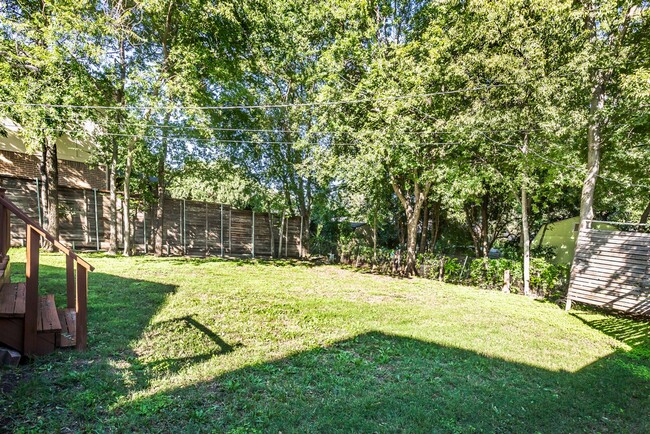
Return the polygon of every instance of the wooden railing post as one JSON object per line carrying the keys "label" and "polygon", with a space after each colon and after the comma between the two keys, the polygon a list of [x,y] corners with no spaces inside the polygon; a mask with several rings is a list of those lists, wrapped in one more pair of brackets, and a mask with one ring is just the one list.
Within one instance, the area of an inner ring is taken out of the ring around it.
{"label": "wooden railing post", "polygon": [[76,308],[76,286],[74,264],[74,260],[71,256],[67,255],[66,258],[66,284],[67,304],[67,308]]}
{"label": "wooden railing post", "polygon": [[27,225],[27,241],[26,264],[26,287],[23,350],[24,354],[29,356],[36,350],[37,336],[38,296],[39,247],[40,241],[39,235],[32,226]]}
{"label": "wooden railing post", "polygon": [[[10,245],[10,214],[9,210],[4,207],[4,205],[0,204],[0,258],[4,257],[7,253]],[[4,198],[6,190],[0,188],[0,197]]]}
{"label": "wooden railing post", "polygon": [[77,262],[76,285],[76,349],[83,350],[87,348],[87,300],[88,278],[87,269]]}

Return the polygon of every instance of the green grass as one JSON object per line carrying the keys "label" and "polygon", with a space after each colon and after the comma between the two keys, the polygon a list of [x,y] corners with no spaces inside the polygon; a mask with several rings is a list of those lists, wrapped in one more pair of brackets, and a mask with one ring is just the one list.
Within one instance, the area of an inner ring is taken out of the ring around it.
{"label": "green grass", "polygon": [[[60,351],[17,369],[1,368],[0,426],[10,431],[183,432],[599,432],[650,432],[650,324],[589,311],[566,313],[556,305],[522,297],[416,279],[402,280],[361,273],[332,266],[310,266],[300,263],[106,257],[90,255],[89,259],[98,269],[90,275],[89,352]],[[42,290],[56,291],[58,304],[63,305],[64,272],[62,256],[42,254]],[[15,281],[24,271],[24,250],[11,251]]]}

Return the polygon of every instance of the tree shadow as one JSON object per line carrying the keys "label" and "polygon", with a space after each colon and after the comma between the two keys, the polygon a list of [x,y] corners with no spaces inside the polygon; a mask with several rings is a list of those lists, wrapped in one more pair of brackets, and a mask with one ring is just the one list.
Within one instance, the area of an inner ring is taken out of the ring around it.
{"label": "tree shadow", "polygon": [[[127,430],[142,426],[164,431],[170,427],[193,432],[462,432],[648,432],[650,428],[650,360],[616,352],[575,372],[557,372],[485,356],[474,352],[409,338],[372,331],[326,347],[298,353],[282,359],[240,369],[201,384],[153,394],[124,404],[119,410],[136,416],[118,428]],[[145,414],[142,409],[159,409]]]}
{"label": "tree shadow", "polygon": [[[159,377],[174,374],[215,357],[234,352],[241,344],[229,344],[192,315],[156,322],[151,322],[177,291],[177,286],[137,279],[126,278],[95,271],[89,275],[88,308],[88,351],[77,351],[73,349],[60,349],[47,356],[40,357],[14,371],[0,369],[0,426],[9,430],[27,426],[36,431],[86,430],[80,427],[94,424],[110,413],[109,409],[126,396],[145,390]],[[65,269],[41,264],[39,268],[39,291],[54,294],[57,307],[66,307],[66,285]],[[154,348],[161,340],[168,340],[170,349],[161,359],[155,350],[150,354],[136,351],[134,343],[148,338]],[[12,280],[24,281],[25,263],[12,262]],[[60,420],[54,415],[63,411],[69,415],[70,425],[57,426]],[[38,420],[23,416],[38,414]]]}
{"label": "tree shadow", "polygon": [[[139,337],[155,315],[162,307],[170,296],[176,292],[177,286],[137,279],[127,278],[95,271],[89,274],[88,299],[88,344],[92,354],[96,352],[102,353],[106,350],[114,353],[128,349],[131,342]],[[43,293],[54,294],[57,308],[66,307],[66,273],[64,268],[41,264],[39,266],[39,292]],[[12,262],[12,281],[25,281],[25,262]]]}
{"label": "tree shadow", "polygon": [[316,266],[327,265],[325,261],[315,261],[286,258],[269,258],[259,257],[254,258],[243,256],[233,256],[229,255],[224,257],[190,257],[162,259],[167,261],[173,265],[192,265],[199,266],[208,263],[224,263],[222,262],[234,263],[239,266],[247,265],[252,266],[290,267],[295,267],[312,268]]}
{"label": "tree shadow", "polygon": [[631,349],[627,354],[634,355],[643,356],[650,359],[650,321],[646,318],[634,318],[621,314],[615,316],[601,317],[594,319],[589,319],[589,315],[584,313],[571,313],[571,315],[590,327],[603,333],[631,347]]}

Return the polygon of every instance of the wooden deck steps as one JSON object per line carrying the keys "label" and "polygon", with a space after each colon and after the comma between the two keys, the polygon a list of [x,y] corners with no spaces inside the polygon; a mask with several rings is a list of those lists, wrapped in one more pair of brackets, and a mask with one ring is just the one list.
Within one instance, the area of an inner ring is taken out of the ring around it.
{"label": "wooden deck steps", "polygon": [[[46,354],[53,351],[57,347],[74,347],[76,343],[76,314],[74,309],[56,309],[54,295],[50,294],[39,297],[37,315],[37,345],[34,351],[38,355]],[[26,286],[24,282],[18,283],[5,283],[0,288],[0,343],[22,352],[24,327]]]}
{"label": "wooden deck steps", "polygon": [[58,309],[57,311],[61,326],[60,333],[57,334],[57,338],[56,347],[74,347],[76,344],[76,313],[74,309],[70,308]]}
{"label": "wooden deck steps", "polygon": [[[23,318],[25,314],[25,304],[26,286],[24,282],[19,283],[6,283],[0,287],[0,318]],[[50,294],[39,297],[37,332],[56,332],[61,331],[61,324],[54,301],[54,295]]]}
{"label": "wooden deck steps", "polygon": [[26,287],[24,282],[19,283],[4,283],[0,289],[0,317],[7,318],[20,317],[20,318],[24,317],[25,311],[25,305]]}
{"label": "wooden deck steps", "polygon": [[61,326],[54,299],[54,295],[49,294],[44,296],[39,296],[39,303],[37,325],[37,333],[60,332],[61,330]]}
{"label": "wooden deck steps", "polygon": [[[87,319],[88,273],[94,269],[90,264],[61,242],[7,198],[5,189],[0,188],[0,348],[4,346],[21,353],[27,358],[52,353],[57,347],[74,347],[79,350],[86,350],[88,336]],[[66,257],[65,271],[66,275],[65,304],[68,308],[56,310],[54,294],[39,295],[39,263],[40,247],[43,241],[47,241]],[[25,225],[26,234],[25,283],[11,283],[10,259],[8,253],[11,242],[11,228],[12,216]],[[16,359],[10,354],[10,360]]]}

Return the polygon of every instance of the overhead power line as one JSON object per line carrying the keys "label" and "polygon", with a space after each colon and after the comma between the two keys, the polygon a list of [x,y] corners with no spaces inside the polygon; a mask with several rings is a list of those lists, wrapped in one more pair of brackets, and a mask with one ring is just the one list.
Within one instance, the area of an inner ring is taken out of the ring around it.
{"label": "overhead power line", "polygon": [[[529,147],[528,149],[528,153],[539,159],[557,167],[561,167],[579,171],[582,172],[582,176],[586,175],[586,169],[582,167],[560,162],[549,158]],[[650,190],[650,185],[633,183],[628,183],[598,174],[597,177],[603,180],[621,185],[628,188],[634,187],[638,188],[642,188]],[[484,135],[487,139],[497,145],[513,148],[521,149],[519,146],[503,142],[498,142],[486,135]]]}
{"label": "overhead power line", "polygon": [[399,95],[374,98],[365,98],[341,100],[329,101],[320,101],[297,103],[250,104],[211,106],[181,106],[177,105],[163,106],[134,106],[130,105],[120,106],[84,105],[60,104],[28,103],[5,101],[0,101],[0,105],[7,106],[39,107],[48,108],[59,108],[101,110],[170,111],[176,110],[181,111],[226,110],[239,110],[306,107],[331,106],[372,102],[396,101],[400,100],[426,98],[438,96],[480,91],[515,85],[516,84],[505,83],[467,88],[418,94]]}

